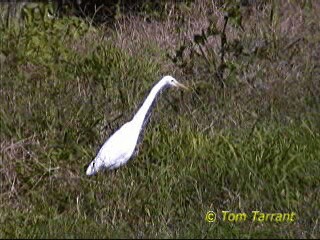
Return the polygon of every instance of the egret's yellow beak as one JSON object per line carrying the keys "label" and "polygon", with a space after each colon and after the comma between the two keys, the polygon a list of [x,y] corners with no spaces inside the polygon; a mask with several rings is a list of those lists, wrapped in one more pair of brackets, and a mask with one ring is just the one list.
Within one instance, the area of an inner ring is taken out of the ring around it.
{"label": "egret's yellow beak", "polygon": [[176,87],[182,88],[186,90],[188,90],[190,89],[186,86],[178,82],[176,82]]}

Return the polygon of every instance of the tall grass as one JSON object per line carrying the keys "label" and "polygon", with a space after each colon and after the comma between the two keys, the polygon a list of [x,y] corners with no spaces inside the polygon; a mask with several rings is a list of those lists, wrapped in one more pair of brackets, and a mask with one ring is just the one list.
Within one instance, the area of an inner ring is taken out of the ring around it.
{"label": "tall grass", "polygon": [[[172,55],[188,39],[192,42],[196,33],[191,23],[178,18],[196,18],[192,13],[211,6],[208,2],[170,10],[172,23],[164,19],[147,22],[133,16],[124,17],[118,24],[115,33],[102,27],[94,27],[82,20],[71,17],[51,19],[44,14],[30,13],[22,26],[13,28],[2,25],[0,31],[1,51],[0,168],[1,189],[0,196],[0,237],[5,238],[194,238],[267,238],[319,238],[319,177],[320,165],[319,98],[318,63],[315,54],[319,49],[319,32],[310,30],[320,26],[315,20],[318,4],[312,9],[300,5],[301,14],[306,18],[303,40],[296,45],[292,39],[300,34],[283,38],[288,19],[283,17],[287,12],[275,11],[282,5],[266,4],[264,10],[250,9],[254,13],[243,20],[247,31],[241,33],[234,25],[228,25],[228,40],[238,37],[246,50],[260,38],[271,44],[245,56],[226,55],[226,59],[234,68],[228,68],[223,76],[227,86],[222,90],[214,81],[210,66],[203,64],[205,55],[193,55],[186,51],[184,59],[188,64],[181,67],[165,56],[168,51]],[[192,91],[183,93],[171,90],[163,93],[154,109],[137,156],[115,172],[102,172],[90,178],[85,175],[85,168],[101,145],[119,126],[132,117],[153,84],[164,74],[172,74],[190,86]],[[225,210],[248,213],[257,210],[265,213],[296,212],[297,220],[291,223],[224,222],[220,212]],[[204,48],[213,49],[210,61],[219,55],[219,43],[210,37]],[[218,212],[217,222],[209,223],[204,220],[208,210]],[[261,31],[247,19],[261,17]],[[186,32],[174,34],[179,21],[183,21]],[[206,27],[206,15],[201,15],[195,25]],[[170,29],[174,32],[170,36],[175,39],[169,43],[162,33]],[[284,2],[290,14],[299,6]],[[221,17],[223,8],[214,7],[214,14]],[[276,15],[269,24],[271,8]],[[295,46],[286,51],[285,46],[291,43]]]}

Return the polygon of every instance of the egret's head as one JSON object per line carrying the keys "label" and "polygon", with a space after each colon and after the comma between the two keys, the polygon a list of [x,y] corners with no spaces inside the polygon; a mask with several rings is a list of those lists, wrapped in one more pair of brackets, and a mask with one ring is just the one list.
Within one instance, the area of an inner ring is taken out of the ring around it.
{"label": "egret's head", "polygon": [[103,162],[100,159],[96,158],[89,164],[89,165],[86,171],[86,175],[89,176],[95,175],[98,171],[102,169],[104,165],[103,166]]}
{"label": "egret's head", "polygon": [[172,86],[185,89],[185,90],[189,90],[187,89],[189,88],[184,85],[180,83],[174,78],[171,76],[166,76],[163,78],[163,82],[164,81],[171,86]]}

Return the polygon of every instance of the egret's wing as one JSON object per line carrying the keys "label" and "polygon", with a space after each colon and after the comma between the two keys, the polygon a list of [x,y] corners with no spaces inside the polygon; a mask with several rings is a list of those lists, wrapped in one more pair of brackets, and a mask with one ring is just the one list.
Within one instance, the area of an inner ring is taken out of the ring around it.
{"label": "egret's wing", "polygon": [[120,129],[113,134],[103,146],[100,151],[98,155],[101,158],[103,158],[104,164],[107,168],[114,165],[116,166],[120,164],[120,165],[126,162],[132,155],[136,145],[139,133],[139,131],[132,126],[131,122],[127,122],[129,123],[124,124]]}

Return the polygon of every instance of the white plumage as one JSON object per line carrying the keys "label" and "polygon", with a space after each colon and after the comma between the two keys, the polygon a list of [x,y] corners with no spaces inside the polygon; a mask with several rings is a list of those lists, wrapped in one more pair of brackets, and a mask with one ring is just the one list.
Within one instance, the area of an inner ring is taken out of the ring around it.
{"label": "white plumage", "polygon": [[135,149],[140,133],[143,129],[148,117],[147,116],[155,99],[161,90],[168,86],[181,87],[187,89],[184,85],[180,83],[171,76],[165,76],[153,87],[143,104],[135,115],[132,120],[126,123],[109,138],[104,144],[99,151],[97,155],[94,160],[90,163],[85,173],[89,176],[95,174],[99,171],[103,169],[108,169],[110,170],[115,169],[127,163],[134,153]]}

